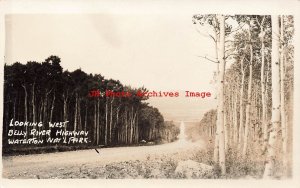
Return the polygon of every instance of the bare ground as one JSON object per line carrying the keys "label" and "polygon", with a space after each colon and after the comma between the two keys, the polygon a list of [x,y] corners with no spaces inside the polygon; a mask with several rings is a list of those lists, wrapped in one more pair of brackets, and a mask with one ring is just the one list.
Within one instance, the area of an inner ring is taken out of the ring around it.
{"label": "bare ground", "polygon": [[97,149],[100,153],[98,154],[94,149],[53,153],[16,156],[9,156],[3,157],[3,178],[16,179],[29,179],[33,178],[37,179],[58,178],[168,178],[172,177],[178,160],[185,160],[191,158],[198,151],[205,149],[205,145],[203,141],[193,142],[181,141],[160,145],[129,147],[122,147]]}

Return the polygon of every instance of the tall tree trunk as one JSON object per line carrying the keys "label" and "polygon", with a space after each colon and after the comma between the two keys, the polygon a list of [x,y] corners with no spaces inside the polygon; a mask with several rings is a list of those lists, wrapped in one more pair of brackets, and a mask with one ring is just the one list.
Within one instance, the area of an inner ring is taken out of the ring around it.
{"label": "tall tree trunk", "polygon": [[[219,162],[219,136],[218,127],[219,123],[218,122],[218,117],[216,120],[215,134],[214,153],[214,162],[217,163]],[[216,59],[218,63],[217,64],[217,71],[216,76],[217,74],[217,80],[219,75],[220,71],[220,67],[219,64],[220,60],[219,57],[218,48],[220,44],[220,35],[217,30],[218,29],[214,29],[215,37],[215,53]],[[214,21],[218,22],[218,18],[216,16],[215,18],[216,20]],[[216,84],[216,89],[218,92],[218,84]],[[218,96],[217,97],[218,99]]]}
{"label": "tall tree trunk", "polygon": [[234,124],[233,139],[233,143],[236,145],[238,141],[238,123],[237,112],[238,108],[237,110],[238,96],[238,92],[235,92],[234,104],[233,108]]}
{"label": "tall tree trunk", "polygon": [[76,93],[75,102],[75,107],[74,122],[74,131],[78,130],[77,129],[78,124],[77,126],[78,123],[78,93]]}
{"label": "tall tree trunk", "polygon": [[97,141],[98,136],[97,129],[97,108],[96,101],[94,101],[94,130],[93,128],[94,132],[94,144],[98,144]]}
{"label": "tall tree trunk", "polygon": [[244,126],[244,92],[245,78],[244,61],[245,56],[243,56],[240,63],[241,65],[241,71],[242,75],[241,84],[240,93],[239,110],[239,129],[238,140],[239,146],[237,147],[241,148],[243,142]]}
{"label": "tall tree trunk", "polygon": [[279,56],[279,21],[278,16],[274,15],[273,14],[271,18],[272,24],[272,127],[270,131],[268,146],[268,151],[264,174],[264,178],[272,178],[274,173],[275,162],[275,158],[276,154],[275,147],[277,136],[278,129],[280,125],[280,77]]}
{"label": "tall tree trunk", "polygon": [[263,151],[266,149],[268,140],[268,126],[266,120],[267,120],[266,113],[267,108],[266,99],[266,80],[264,75],[265,73],[265,46],[264,41],[265,33],[264,28],[263,26],[265,17],[263,17],[263,20],[261,24],[260,25],[260,32],[261,50],[261,79],[261,96],[262,110],[262,114],[261,119],[262,117],[263,138]]}
{"label": "tall tree trunk", "polygon": [[[250,124],[250,115],[251,101],[252,89],[252,85],[253,67],[253,49],[252,44],[249,45],[250,53],[249,71],[249,76],[248,87],[247,96],[246,113],[245,130],[244,137],[243,146],[242,155],[244,159],[246,156],[248,144],[248,140]],[[249,28],[249,42],[251,39],[251,32]]]}
{"label": "tall tree trunk", "polygon": [[55,103],[56,96],[56,92],[54,90],[53,97],[53,98],[51,106],[50,117],[49,121],[52,122],[53,120],[53,114]]}
{"label": "tall tree trunk", "polygon": [[35,81],[32,86],[32,111],[33,117],[32,121],[35,122],[37,121],[36,117],[36,113],[35,98]]}
{"label": "tall tree trunk", "polygon": [[133,123],[134,119],[133,118],[133,112],[134,114],[133,110],[134,112],[133,106],[132,106],[130,114],[130,136],[129,140],[130,144],[132,144],[133,138]]}
{"label": "tall tree trunk", "polygon": [[132,135],[133,133],[132,139],[132,143],[134,143],[136,136],[136,125],[137,113],[137,109],[136,111],[133,115],[133,122]]}
{"label": "tall tree trunk", "polygon": [[[27,89],[25,85],[25,84],[21,86],[24,88],[25,95],[24,98],[24,118],[27,123],[28,119],[28,110],[27,112],[28,108],[28,101],[27,103],[28,99],[28,96]],[[26,126],[26,132],[28,132],[28,126]],[[28,134],[27,133],[26,138],[28,138]]]}
{"label": "tall tree trunk", "polygon": [[85,104],[85,116],[84,120],[85,118],[84,127],[84,131],[88,130],[87,129],[87,123],[88,119],[87,121],[88,117],[87,113],[88,111],[88,102],[86,99]]}
{"label": "tall tree trunk", "polygon": [[[51,91],[49,91],[45,96],[44,103],[43,112],[44,110],[43,115],[43,124],[47,125],[46,126],[46,128],[47,128],[51,129],[50,128],[47,121],[48,121],[48,100],[49,102],[48,97],[49,93],[51,93]],[[46,139],[51,137],[51,133],[50,136],[46,135],[45,139],[46,141]]]}
{"label": "tall tree trunk", "polygon": [[128,111],[126,106],[125,109],[125,143],[127,143],[128,137],[128,133],[127,135],[128,131]]}
{"label": "tall tree trunk", "polygon": [[120,106],[118,106],[116,110],[116,117],[115,126],[117,129],[117,142],[120,142],[120,136],[119,138],[120,133],[119,135],[120,131],[119,122],[119,116]]}
{"label": "tall tree trunk", "polygon": [[111,145],[112,141],[112,132],[113,118],[112,119],[113,115],[113,106],[114,98],[113,98],[110,103],[110,116],[109,131],[109,142]]}
{"label": "tall tree trunk", "polygon": [[[16,117],[16,105],[18,94],[17,96],[14,100],[13,109],[13,118],[15,121]],[[15,133],[15,126],[13,126],[13,130]],[[13,134],[13,138],[14,140],[14,136]],[[9,119],[8,120],[9,122]]]}
{"label": "tall tree trunk", "polygon": [[[32,85],[31,91],[32,95],[31,101],[32,107],[32,121],[35,122],[37,121],[36,115],[36,111],[35,107],[36,109],[35,102],[35,81]],[[36,126],[34,126],[33,129],[36,129]],[[35,135],[31,136],[34,138],[35,138]]]}
{"label": "tall tree trunk", "polygon": [[[63,118],[65,122],[68,121],[68,114],[67,110],[68,100],[68,92],[67,94],[63,93]],[[67,129],[67,125],[65,125],[64,130],[65,132]],[[66,139],[66,136],[63,137]]]}
{"label": "tall tree trunk", "polygon": [[217,116],[216,125],[215,139],[214,144],[214,162],[217,163],[219,162],[219,130],[218,126],[219,128],[219,122],[218,122],[219,120]]}
{"label": "tall tree trunk", "polygon": [[229,111],[225,106],[227,105],[224,105],[224,135],[225,147],[225,151],[227,151],[229,142],[229,125],[228,121]]}
{"label": "tall tree trunk", "polygon": [[47,100],[48,102],[47,96],[49,95],[45,94],[43,102],[43,114],[42,112],[43,116],[42,114],[43,118],[43,124],[46,124],[47,122]]}
{"label": "tall tree trunk", "polygon": [[78,117],[78,125],[77,129],[80,130],[82,130],[82,125],[81,110],[81,99],[82,98],[78,97],[78,102],[77,106],[78,110],[77,109]]}
{"label": "tall tree trunk", "polygon": [[137,108],[136,117],[136,138],[135,142],[138,143],[139,139],[139,125],[138,127],[139,123],[139,119],[138,117],[139,115],[138,116],[139,113]]}
{"label": "tall tree trunk", "polygon": [[105,109],[105,145],[107,145],[107,141],[108,127],[108,100],[106,96]]}
{"label": "tall tree trunk", "polygon": [[[39,122],[43,122],[43,113],[44,101],[42,97],[41,96],[41,100],[39,114]],[[38,127],[38,131],[41,131],[41,127]],[[38,139],[41,139],[41,135],[40,136],[39,134]]]}
{"label": "tall tree trunk", "polygon": [[[217,126],[219,125],[218,121],[218,117],[216,120],[216,127],[214,131],[215,131],[214,144],[214,162],[217,163],[219,162],[219,135]],[[218,48],[220,40],[220,36],[216,29],[214,29],[215,39],[215,57],[217,61],[217,62],[220,62],[219,57]],[[217,64],[217,76],[219,75],[220,69],[219,63],[218,63]],[[216,16],[215,18],[216,20],[214,21],[218,22],[218,18]],[[218,88],[215,89],[218,91]]]}
{"label": "tall tree trunk", "polygon": [[284,39],[284,34],[283,36],[284,28],[284,18],[285,17],[281,16],[281,27],[280,38],[281,44],[280,63],[280,93],[281,105],[280,103],[281,111],[281,120],[282,140],[283,157],[282,155],[284,176],[287,176],[288,159],[287,152],[287,127],[286,120],[285,101],[285,92],[284,94],[285,89],[284,84],[285,86],[285,68],[284,53],[285,51],[283,43]]}
{"label": "tall tree trunk", "polygon": [[97,102],[97,113],[96,120],[97,130],[96,128],[97,136],[97,145],[101,144],[100,143],[100,136],[103,134],[101,134],[100,119],[100,101],[98,97]]}
{"label": "tall tree trunk", "polygon": [[[220,44],[220,34],[216,28],[214,28],[215,39],[214,43],[215,41],[215,57],[217,61],[217,62],[219,62],[219,57],[218,48]],[[219,63],[218,63],[217,64],[217,70],[219,74]],[[217,17],[213,17],[217,20],[214,21],[218,22]]]}
{"label": "tall tree trunk", "polygon": [[219,61],[219,65],[220,71],[218,77],[218,109],[217,111],[218,125],[219,141],[219,164],[221,168],[221,172],[224,176],[226,172],[225,159],[225,146],[224,125],[224,83],[225,63],[225,16],[223,15],[219,15],[220,31],[220,50],[219,57],[220,55]]}

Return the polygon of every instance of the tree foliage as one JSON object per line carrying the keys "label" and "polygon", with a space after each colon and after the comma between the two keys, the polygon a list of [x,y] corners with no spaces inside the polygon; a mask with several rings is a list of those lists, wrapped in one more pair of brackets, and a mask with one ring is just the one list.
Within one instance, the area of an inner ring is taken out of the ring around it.
{"label": "tree foliage", "polygon": [[[101,74],[88,74],[80,69],[71,72],[62,68],[60,64],[62,60],[57,56],[51,56],[40,63],[31,61],[26,64],[16,63],[4,66],[4,96],[3,137],[3,147],[4,151],[8,150],[15,147],[25,147],[21,145],[16,145],[8,146],[7,140],[8,136],[9,124],[11,120],[15,121],[42,122],[44,126],[43,129],[49,129],[48,122],[56,122],[69,121],[64,131],[80,130],[89,131],[89,139],[92,142],[86,146],[99,145],[110,145],[108,146],[138,144],[141,140],[159,142],[163,140],[173,141],[176,137],[178,133],[176,127],[164,122],[164,118],[158,110],[144,102],[148,98],[139,96],[125,97],[105,97],[105,91],[110,90],[115,92],[120,91],[127,91],[134,94],[139,90],[147,91],[144,87],[138,88],[134,88],[124,85],[118,80],[110,79],[105,79]],[[89,92],[93,90],[100,90],[103,96],[95,97],[90,97]],[[23,131],[29,131],[35,127],[15,127],[16,130]]]}

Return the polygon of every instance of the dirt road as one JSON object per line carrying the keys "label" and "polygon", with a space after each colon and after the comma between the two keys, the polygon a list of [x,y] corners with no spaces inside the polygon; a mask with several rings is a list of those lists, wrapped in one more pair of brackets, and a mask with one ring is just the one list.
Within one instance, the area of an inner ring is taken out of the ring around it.
{"label": "dirt road", "polygon": [[83,166],[101,166],[114,162],[120,162],[138,160],[146,160],[150,157],[159,157],[165,155],[171,155],[177,153],[186,153],[190,151],[203,149],[205,146],[201,141],[192,143],[185,140],[185,137],[181,136],[179,140],[175,142],[161,145],[142,146],[132,147],[119,147],[98,149],[99,153],[97,153],[94,149],[64,152],[41,154],[26,155],[20,156],[13,156],[3,157],[3,178],[35,178],[44,173],[48,173],[51,171],[64,170],[70,168],[78,167],[79,168]]}

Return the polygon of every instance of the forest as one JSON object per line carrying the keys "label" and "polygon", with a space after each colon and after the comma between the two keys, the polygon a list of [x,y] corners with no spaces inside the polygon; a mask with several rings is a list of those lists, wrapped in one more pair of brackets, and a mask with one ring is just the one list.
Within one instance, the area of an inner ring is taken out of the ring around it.
{"label": "forest", "polygon": [[[288,177],[292,175],[293,109],[294,71],[294,48],[293,44],[294,30],[294,21],[293,16],[289,15],[208,15],[195,14],[192,19],[198,32],[203,35],[207,35],[215,45],[215,57],[199,56],[205,61],[216,64],[216,69],[213,80],[216,87],[218,104],[217,108],[206,113],[201,120],[198,130],[212,141],[213,154],[212,159],[220,169],[222,175],[230,174],[233,170],[238,171],[245,171],[249,174],[250,169],[257,168],[255,174],[265,178]],[[242,164],[243,170],[236,168]]]}
{"label": "forest", "polygon": [[[17,62],[10,65],[4,64],[4,104],[3,127],[3,150],[4,154],[9,154],[20,153],[23,149],[28,152],[48,150],[68,150],[88,148],[95,146],[102,146],[106,147],[126,145],[135,145],[142,142],[158,143],[175,141],[180,129],[170,121],[166,123],[158,109],[151,106],[147,103],[147,97],[138,97],[134,95],[131,97],[90,97],[89,93],[94,90],[119,92],[123,91],[133,93],[140,91],[147,91],[145,87],[137,88],[123,85],[120,81],[111,79],[105,79],[101,74],[89,74],[79,69],[72,72],[65,70],[61,67],[61,59],[57,56],[52,55],[42,62],[29,61],[26,65]],[[9,130],[23,132],[30,132],[33,128],[37,131],[50,130],[52,134],[25,136],[44,140],[57,137],[53,132],[59,128],[50,125],[55,122],[64,123],[62,131],[83,131],[88,132],[88,138],[91,142],[84,144],[73,144],[69,145],[61,143],[56,144],[50,143],[45,143],[36,145],[28,144],[9,144],[8,139],[24,138],[20,135],[14,134],[10,134]],[[13,122],[20,122],[33,126],[8,126]]]}
{"label": "forest", "polygon": [[[61,68],[61,59],[57,56],[50,56],[42,62],[33,62],[8,64],[4,64],[4,99],[3,130],[3,150],[5,154],[18,154],[22,149],[32,152],[45,149],[50,151],[122,146],[165,143],[175,141],[181,130],[182,138],[176,142],[149,147],[139,147],[107,148],[108,158],[117,160],[108,165],[92,150],[78,152],[76,160],[83,165],[79,168],[65,156],[73,156],[73,152],[62,152],[59,159],[64,161],[66,167],[71,167],[67,176],[56,170],[54,175],[49,175],[49,168],[45,165],[43,177],[50,178],[57,177],[112,178],[170,178],[273,179],[284,179],[293,177],[293,157],[294,81],[294,15],[248,15],[190,14],[189,18],[195,28],[195,32],[210,39],[213,45],[212,55],[201,54],[202,50],[198,50],[197,58],[201,59],[201,63],[211,63],[215,69],[211,76],[211,83],[216,91],[200,96],[216,98],[217,106],[204,109],[200,122],[182,120],[180,127],[171,121],[165,121],[158,109],[148,105],[147,100],[151,95],[136,96],[136,92],[149,92],[145,87],[135,88],[123,85],[120,81],[106,78],[99,74],[88,74],[79,69],[72,72]],[[72,134],[88,135],[89,144],[44,143],[35,145],[9,144],[7,139],[22,138],[24,133],[34,129],[40,130],[39,122],[45,130],[51,129],[50,134],[31,136],[43,140],[56,138],[55,131],[67,131]],[[28,159],[27,168],[21,156],[18,161],[7,155],[6,162],[6,176],[15,178],[22,164],[24,173],[20,177],[27,177],[29,168],[34,164]],[[125,92],[132,93],[131,97],[106,96],[101,94],[108,90],[114,92]],[[42,174],[37,166],[29,170],[37,179]],[[52,165],[56,163],[55,169],[61,164],[47,156],[43,156]],[[16,124],[31,122],[33,126],[10,126],[12,121]],[[18,135],[10,134],[11,129],[22,132]],[[57,127],[49,127],[49,122],[58,122]],[[91,91],[100,91],[96,93],[93,97],[89,96]],[[124,158],[122,162],[117,162],[120,155]],[[29,155],[39,161],[40,156]],[[81,161],[82,156],[89,156],[85,161]],[[93,170],[92,174],[88,169],[87,163]],[[10,160],[16,161],[15,169]],[[200,75],[207,70],[198,70]]]}

